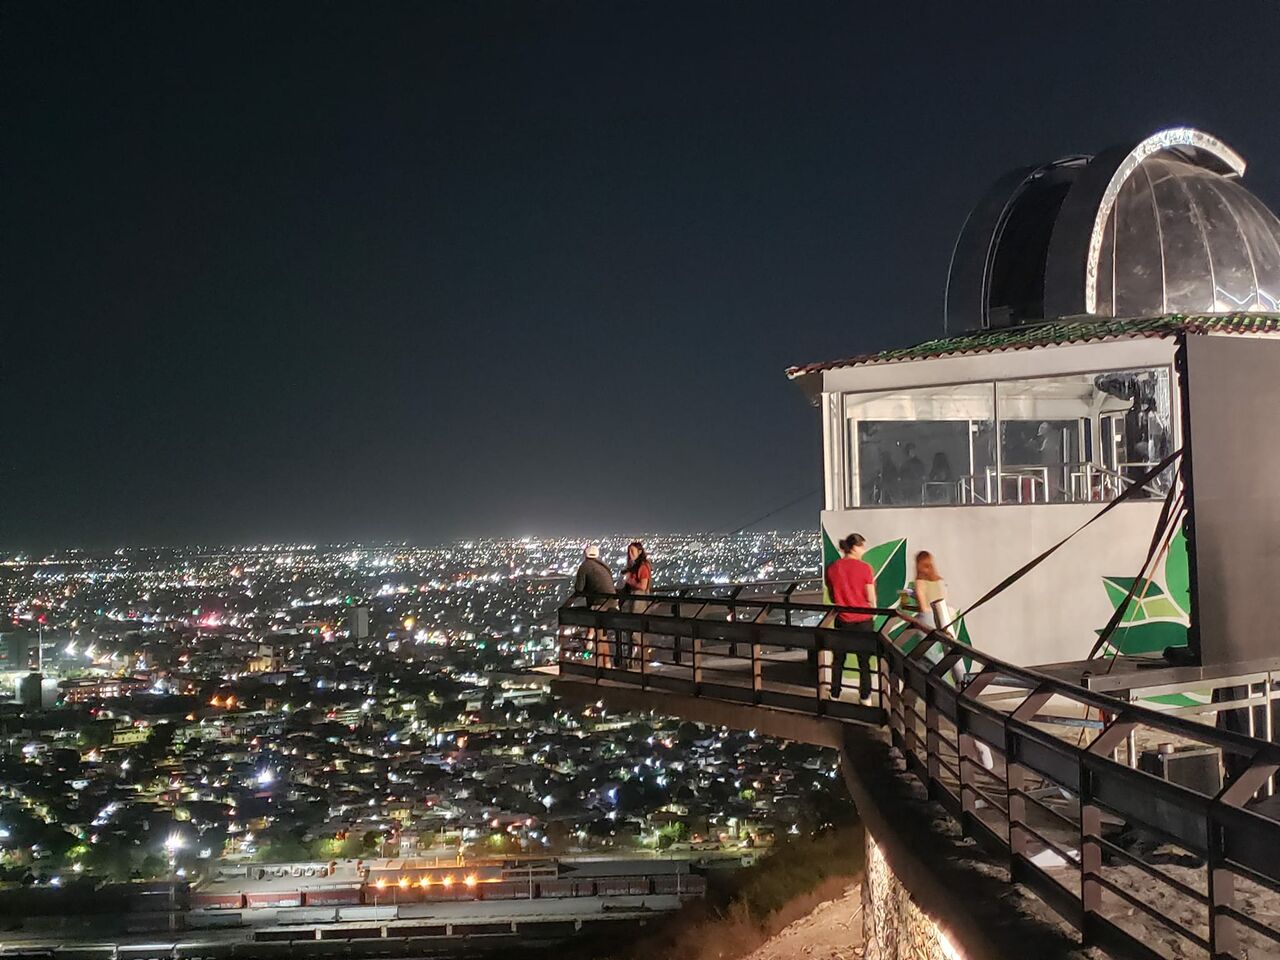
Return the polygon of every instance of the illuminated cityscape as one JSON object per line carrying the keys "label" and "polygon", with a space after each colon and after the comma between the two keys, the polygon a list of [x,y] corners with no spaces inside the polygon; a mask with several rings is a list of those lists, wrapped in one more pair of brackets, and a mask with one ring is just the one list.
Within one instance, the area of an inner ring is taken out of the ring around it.
{"label": "illuminated cityscape", "polygon": [[1276,1],[984,5],[752,0],[170,3],[12,0],[0,6],[0,87],[5,93],[0,291],[0,960],[463,960],[1246,960],[1280,956],[1280,658],[1266,584],[1280,539],[1280,453],[1268,415],[1280,402],[1280,135],[1269,111]]}
{"label": "illuminated cityscape", "polygon": [[[82,551],[6,558],[0,568],[6,679],[0,776],[0,860],[6,877],[55,886],[82,876],[116,879],[215,878],[226,864],[366,858],[460,858],[670,849],[737,850],[767,845],[778,835],[810,829],[830,811],[834,764],[821,750],[660,719],[569,708],[552,701],[538,667],[555,657],[555,612],[581,555],[582,541],[522,539],[459,542],[436,547],[276,545],[218,549]],[[812,576],[816,571],[816,540],[808,534],[651,537],[659,581],[671,584]],[[606,537],[602,555],[616,565],[627,540]]]}

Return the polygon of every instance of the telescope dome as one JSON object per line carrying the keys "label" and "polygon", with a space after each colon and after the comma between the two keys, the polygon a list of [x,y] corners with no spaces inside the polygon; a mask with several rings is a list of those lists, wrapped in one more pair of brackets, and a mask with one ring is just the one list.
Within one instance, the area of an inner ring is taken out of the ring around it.
{"label": "telescope dome", "polygon": [[990,328],[1082,316],[1133,318],[1178,314],[1276,313],[1280,308],[1280,219],[1242,184],[1245,160],[1213,136],[1190,128],[1172,128],[1133,144],[1013,171],[997,182],[969,216],[957,243],[948,280],[946,313],[948,329]]}

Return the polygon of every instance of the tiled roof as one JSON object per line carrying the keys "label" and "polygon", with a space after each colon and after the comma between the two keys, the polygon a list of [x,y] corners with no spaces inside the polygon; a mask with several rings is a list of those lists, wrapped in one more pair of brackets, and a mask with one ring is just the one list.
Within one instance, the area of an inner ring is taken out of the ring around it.
{"label": "tiled roof", "polygon": [[1141,319],[1077,319],[1018,326],[954,337],[931,340],[914,346],[894,349],[838,360],[791,367],[786,372],[791,379],[813,373],[850,366],[987,353],[1030,348],[1142,337],[1168,337],[1180,332],[1201,333],[1280,333],[1280,315],[1264,314],[1233,314],[1192,316],[1174,315]]}

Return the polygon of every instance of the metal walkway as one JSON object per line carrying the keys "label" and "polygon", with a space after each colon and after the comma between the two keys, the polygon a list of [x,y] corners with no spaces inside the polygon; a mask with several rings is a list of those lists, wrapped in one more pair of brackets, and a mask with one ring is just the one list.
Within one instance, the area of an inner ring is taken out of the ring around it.
{"label": "metal walkway", "polygon": [[[1271,743],[1156,710],[997,660],[939,633],[912,632],[891,641],[886,634],[836,630],[833,617],[842,609],[811,602],[796,584],[679,589],[632,600],[621,611],[610,597],[574,595],[560,608],[560,677],[601,687],[661,692],[886,728],[909,770],[966,834],[1009,862],[1009,873],[1079,932],[1084,942],[1118,956],[1145,958],[1280,956],[1280,810],[1274,792],[1280,749]],[[1199,760],[1202,777],[1193,789],[1145,772],[1154,757],[1170,751]],[[1260,694],[1242,678],[1207,686],[1243,685],[1248,694],[1191,711],[1210,716],[1218,709],[1270,703],[1276,692],[1268,674]],[[871,698],[858,699],[859,660],[870,665]],[[844,661],[841,696],[831,697],[833,659]],[[901,616],[892,610],[867,610],[890,623]]]}

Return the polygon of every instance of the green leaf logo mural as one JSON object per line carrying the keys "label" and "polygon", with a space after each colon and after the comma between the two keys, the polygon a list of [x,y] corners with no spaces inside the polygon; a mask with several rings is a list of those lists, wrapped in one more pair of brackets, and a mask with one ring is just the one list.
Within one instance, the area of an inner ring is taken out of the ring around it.
{"label": "green leaf logo mural", "polygon": [[[876,590],[877,606],[890,606],[897,602],[899,592],[906,584],[906,539],[898,539],[869,547],[864,553],[862,559],[871,566],[876,578]],[[882,616],[875,619],[875,628],[880,629],[889,617]]]}
{"label": "green leaf logo mural", "polygon": [[[1168,647],[1186,646],[1189,622],[1190,598],[1187,549],[1184,534],[1180,529],[1169,544],[1164,567],[1163,586],[1154,577],[1145,587],[1140,583],[1106,649],[1108,655],[1122,654],[1139,655],[1163,652]],[[1114,610],[1119,607],[1135,582],[1133,577],[1103,577],[1103,585]]]}

